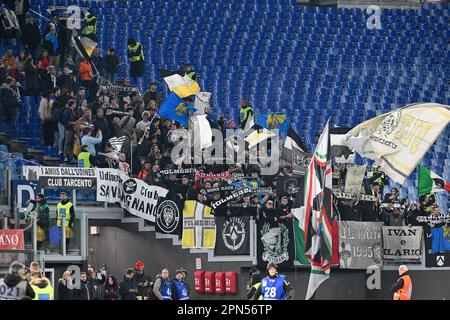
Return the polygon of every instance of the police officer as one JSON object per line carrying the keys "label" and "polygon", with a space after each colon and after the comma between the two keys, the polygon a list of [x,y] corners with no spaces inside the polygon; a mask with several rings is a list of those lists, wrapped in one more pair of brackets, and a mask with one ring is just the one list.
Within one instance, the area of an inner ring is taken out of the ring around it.
{"label": "police officer", "polygon": [[251,118],[249,117],[254,117],[254,111],[252,107],[250,105],[247,98],[243,98],[240,102],[241,108],[239,114],[239,123],[242,129],[244,129],[247,123],[247,121]]}
{"label": "police officer", "polygon": [[186,63],[185,66],[185,75],[186,75],[191,79],[195,81],[197,81],[197,77],[196,73],[192,68],[191,64],[190,63]]}
{"label": "police officer", "polygon": [[0,300],[17,300],[33,298],[35,297],[35,293],[30,285],[26,280],[25,271],[25,266],[19,262],[15,261],[10,266],[8,275],[4,278],[0,279]]}
{"label": "police officer", "polygon": [[169,270],[166,268],[161,271],[161,275],[158,275],[155,281],[154,285],[153,292],[155,296],[158,300],[170,300],[172,299],[171,290],[170,288],[171,282],[169,279]]}
{"label": "police officer", "polygon": [[93,14],[91,9],[88,9],[86,13],[86,17],[82,20],[84,27],[82,31],[82,36],[87,37],[94,41],[97,41],[96,31],[97,29],[97,19]]}
{"label": "police officer", "polygon": [[72,230],[75,219],[75,214],[73,205],[69,200],[66,192],[60,192],[60,201],[57,205],[57,216],[56,214],[57,222],[57,226],[61,228],[62,216],[65,215],[65,223],[66,233],[66,246],[68,248],[69,240],[72,236]]}
{"label": "police officer", "polygon": [[141,43],[132,38],[128,38],[128,56],[131,66],[130,75],[134,80],[140,90],[142,90],[141,79],[144,73],[144,57],[142,45]]}
{"label": "police officer", "polygon": [[408,273],[408,269],[406,265],[401,265],[398,270],[399,274],[399,278],[395,284],[391,287],[391,289],[394,293],[393,300],[411,300],[412,290],[412,282],[410,277]]}
{"label": "police officer", "polygon": [[184,279],[183,270],[178,269],[180,270],[176,270],[176,274],[175,279],[171,280],[170,288],[172,300],[189,300],[189,290],[186,284],[183,280]]}
{"label": "police officer", "polygon": [[138,291],[136,295],[137,300],[148,300],[148,291],[152,284],[150,276],[144,274],[144,270],[145,264],[141,261],[137,261],[135,264],[135,272],[134,278],[138,286]]}
{"label": "police officer", "polygon": [[258,297],[261,295],[263,296],[262,300],[293,300],[295,292],[294,288],[291,285],[286,279],[287,278],[283,275],[278,274],[278,267],[274,262],[269,262],[267,268],[268,276],[264,278],[261,282],[261,286],[257,290],[254,297]]}
{"label": "police officer", "polygon": [[30,284],[35,294],[33,300],[54,300],[54,291],[49,280],[43,276],[41,272],[37,271],[38,272],[33,272],[31,275],[31,279]]}

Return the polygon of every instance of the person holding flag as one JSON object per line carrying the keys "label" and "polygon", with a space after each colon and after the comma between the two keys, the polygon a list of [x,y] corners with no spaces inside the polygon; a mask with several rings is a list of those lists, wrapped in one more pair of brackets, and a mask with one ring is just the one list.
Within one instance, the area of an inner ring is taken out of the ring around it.
{"label": "person holding flag", "polygon": [[257,301],[262,294],[262,300],[294,300],[295,290],[289,282],[284,275],[280,275],[278,272],[278,267],[274,262],[269,262],[267,268],[268,276],[261,280],[261,284],[256,291],[252,299]]}

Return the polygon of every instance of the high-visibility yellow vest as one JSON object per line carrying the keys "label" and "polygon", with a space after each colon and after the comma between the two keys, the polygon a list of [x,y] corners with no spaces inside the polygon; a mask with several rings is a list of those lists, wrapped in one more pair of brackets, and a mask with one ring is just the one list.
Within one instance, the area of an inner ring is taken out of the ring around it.
{"label": "high-visibility yellow vest", "polygon": [[128,51],[136,51],[140,48],[138,47],[141,46],[141,48],[139,56],[134,56],[129,58],[130,62],[134,62],[142,60],[144,60],[144,57],[141,44],[140,42],[136,42],[136,44],[137,45],[133,46],[128,45]]}
{"label": "high-visibility yellow vest", "polygon": [[[256,292],[261,285],[261,282],[259,282],[252,286],[252,288],[255,288]],[[263,300],[263,295],[261,294],[258,298],[258,300]]]}
{"label": "high-visibility yellow vest", "polygon": [[65,226],[68,227],[69,223],[71,217],[70,210],[73,205],[70,201],[63,205],[60,201],[57,205],[57,226],[60,227],[61,227],[61,213],[65,213]]}
{"label": "high-visibility yellow vest", "polygon": [[186,74],[191,78],[189,79],[193,79],[194,75],[195,75],[197,74],[193,71],[191,71],[188,73]]}
{"label": "high-visibility yellow vest", "polygon": [[90,168],[91,167],[90,158],[90,153],[88,152],[84,151],[79,154],[77,159],[78,161],[78,167],[86,168]]}
{"label": "high-visibility yellow vest", "polygon": [[53,288],[49,285],[48,285],[44,288],[40,288],[37,286],[32,284],[31,286],[35,294],[35,298],[34,296],[33,300],[54,300],[54,292]]}
{"label": "high-visibility yellow vest", "polygon": [[240,109],[240,122],[242,123],[246,120],[247,120],[249,110],[254,110],[248,105]]}
{"label": "high-visibility yellow vest", "polygon": [[[82,34],[87,35],[89,35],[95,33],[97,28],[97,21],[95,16],[91,15],[90,17],[87,17],[82,20],[87,23],[87,25],[83,30]],[[91,24],[92,20],[93,22],[95,19],[95,24]]]}

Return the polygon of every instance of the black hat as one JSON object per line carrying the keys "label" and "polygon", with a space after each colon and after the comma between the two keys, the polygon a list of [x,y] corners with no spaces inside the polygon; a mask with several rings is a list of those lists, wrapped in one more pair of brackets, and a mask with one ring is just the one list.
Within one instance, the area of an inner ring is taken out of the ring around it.
{"label": "black hat", "polygon": [[158,82],[157,81],[154,81],[150,82],[150,85],[158,85]]}

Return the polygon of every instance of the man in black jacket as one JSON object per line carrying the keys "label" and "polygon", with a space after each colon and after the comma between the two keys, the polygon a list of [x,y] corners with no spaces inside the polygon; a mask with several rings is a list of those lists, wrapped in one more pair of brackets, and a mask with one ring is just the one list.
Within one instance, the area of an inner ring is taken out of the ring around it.
{"label": "man in black jacket", "polygon": [[139,300],[148,300],[148,293],[151,286],[153,284],[150,277],[144,273],[144,265],[141,261],[137,261],[135,264],[135,272],[136,272],[133,278],[137,285],[138,293],[137,291],[136,298]]}
{"label": "man in black jacket", "polygon": [[76,100],[70,100],[67,105],[64,111],[62,121],[65,127],[65,135],[64,152],[65,162],[70,163],[73,157],[74,132],[74,123],[76,120]]}
{"label": "man in black jacket", "polygon": [[13,88],[15,80],[9,76],[5,81],[5,83],[1,84],[0,89],[0,105],[2,106],[2,110],[4,115],[4,122],[12,122],[16,118],[19,107],[19,101],[17,97]]}
{"label": "man in black jacket", "polygon": [[121,296],[121,300],[136,300],[136,294],[138,293],[137,284],[134,278],[135,273],[133,269],[129,268],[128,270],[127,268],[126,274],[121,282],[120,281],[119,287],[119,291]]}
{"label": "man in black jacket", "polygon": [[41,78],[40,84],[41,92],[46,93],[44,92],[54,91],[52,90],[56,87],[57,79],[56,74],[56,70],[55,66],[48,66],[47,71],[47,72],[42,75]]}
{"label": "man in black jacket", "polygon": [[98,272],[96,273],[93,268],[89,268],[88,271],[88,277],[87,284],[89,292],[90,300],[102,300],[102,291],[103,293],[102,287],[105,283],[106,282],[106,278],[103,272]]}
{"label": "man in black jacket", "polygon": [[22,43],[24,46],[26,55],[30,54],[34,57],[36,57],[37,49],[41,43],[42,37],[38,24],[34,22],[34,18],[32,15],[28,15],[27,22],[24,27],[24,30],[22,34]]}
{"label": "man in black jacket", "polygon": [[73,295],[73,299],[76,300],[90,300],[90,296],[89,291],[87,280],[87,276],[86,272],[81,272],[80,277],[80,288],[78,289],[74,289]]}

